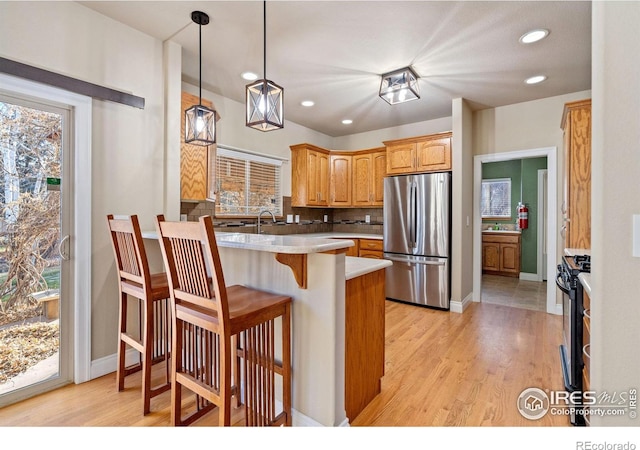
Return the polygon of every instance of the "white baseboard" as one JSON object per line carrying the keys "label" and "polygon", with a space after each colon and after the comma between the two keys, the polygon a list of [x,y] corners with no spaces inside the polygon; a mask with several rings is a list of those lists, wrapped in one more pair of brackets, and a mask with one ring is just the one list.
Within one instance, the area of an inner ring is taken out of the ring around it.
{"label": "white baseboard", "polygon": [[563,305],[561,304],[556,304],[556,309],[555,314],[558,315],[563,315]]}
{"label": "white baseboard", "polygon": [[519,279],[525,281],[534,281],[536,282],[540,281],[540,280],[537,273],[530,273],[520,272]]}
{"label": "white baseboard", "polygon": [[459,313],[463,313],[464,311],[469,305],[473,300],[473,292],[471,292],[461,301],[451,301],[450,304],[450,312]]}

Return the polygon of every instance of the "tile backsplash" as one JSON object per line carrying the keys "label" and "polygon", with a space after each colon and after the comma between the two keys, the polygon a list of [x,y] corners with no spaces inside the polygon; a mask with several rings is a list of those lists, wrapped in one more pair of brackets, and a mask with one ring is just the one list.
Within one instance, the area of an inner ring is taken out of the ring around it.
{"label": "tile backsplash", "polygon": [[[382,208],[309,208],[291,207],[291,197],[283,197],[283,217],[277,218],[277,223],[273,224],[269,215],[262,216],[262,230],[267,234],[293,234],[334,232],[354,232],[370,234],[382,234],[383,212]],[[230,232],[257,233],[256,218],[215,218],[214,204],[210,202],[193,203],[189,202],[181,202],[181,215],[186,215],[188,221],[197,221],[201,215],[210,215],[214,217],[214,225],[219,229]],[[300,223],[286,224],[286,217],[290,214],[294,216],[299,215]],[[369,215],[369,224],[365,221]]]}

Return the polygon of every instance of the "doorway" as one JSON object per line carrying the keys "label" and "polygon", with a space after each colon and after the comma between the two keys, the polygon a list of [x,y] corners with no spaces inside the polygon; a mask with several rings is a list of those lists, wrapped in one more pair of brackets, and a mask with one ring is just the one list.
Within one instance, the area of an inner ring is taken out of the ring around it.
{"label": "doorway", "polygon": [[[13,132],[2,136],[2,167],[0,186],[3,211],[1,229],[6,250],[3,272],[9,274],[7,257],[13,258],[21,238],[27,263],[20,272],[13,270],[11,282],[5,284],[4,307],[20,283],[21,303],[35,307],[35,315],[17,321],[23,325],[39,321],[42,327],[58,328],[57,351],[42,357],[31,357],[39,374],[10,374],[11,383],[0,384],[0,407],[41,393],[70,382],[83,382],[91,379],[90,338],[91,210],[91,98],[16,77],[0,74],[0,97],[4,128],[13,127]],[[21,348],[36,346],[50,334],[23,333],[36,341],[22,342]],[[31,225],[24,223],[31,216]],[[30,233],[18,233],[26,228]],[[18,295],[14,295],[13,302],[17,302]],[[7,323],[17,322],[8,318]],[[28,240],[37,235],[39,239]]]}
{"label": "doorway", "polygon": [[[484,163],[521,159],[547,157],[547,167],[548,179],[557,180],[557,147],[548,147],[543,148],[474,156],[474,250],[473,273],[473,300],[477,302],[481,301],[482,283],[482,221],[480,205],[482,178],[482,167]],[[546,276],[547,280],[555,278],[554,270],[555,266],[557,233],[556,212],[557,198],[557,182],[548,183],[546,195],[546,251],[547,259]],[[545,308],[546,312],[554,314],[561,314],[561,309],[557,305],[555,284],[546,282]]]}

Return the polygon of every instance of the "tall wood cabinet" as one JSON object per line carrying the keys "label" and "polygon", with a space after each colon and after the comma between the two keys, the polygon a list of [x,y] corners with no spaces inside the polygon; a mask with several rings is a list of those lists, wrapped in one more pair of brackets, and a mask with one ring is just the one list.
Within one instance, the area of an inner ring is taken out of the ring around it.
{"label": "tall wood cabinet", "polygon": [[290,147],[292,152],[292,206],[296,207],[307,206],[328,206],[329,202],[329,163],[330,153],[328,150],[308,144],[299,144]]}
{"label": "tall wood cabinet", "polygon": [[561,233],[564,239],[564,248],[591,249],[591,107],[591,99],[568,103],[565,106],[561,125],[564,132],[564,152],[563,201],[562,210],[564,222]]}
{"label": "tall wood cabinet", "polygon": [[351,206],[352,202],[352,156],[347,154],[340,154],[332,153],[330,156],[330,166],[329,171],[330,175],[329,192],[330,190],[329,206],[334,207]]}
{"label": "tall wood cabinet", "polygon": [[[211,145],[206,147],[185,143],[185,126],[184,111],[200,101],[199,97],[182,91],[181,102],[181,116],[180,120],[181,126],[180,183],[180,192],[181,200],[186,201],[202,201],[215,198],[215,168],[216,145]],[[212,102],[202,98],[202,105],[213,108]]]}
{"label": "tall wood cabinet", "polygon": [[357,152],[353,157],[353,206],[382,206],[384,193],[384,178],[386,174],[386,148],[380,148],[362,152]]}
{"label": "tall wood cabinet", "polygon": [[415,137],[405,139],[389,141],[385,141],[387,156],[386,160],[387,170],[387,175],[392,175],[441,171],[447,171],[451,170],[451,132]]}

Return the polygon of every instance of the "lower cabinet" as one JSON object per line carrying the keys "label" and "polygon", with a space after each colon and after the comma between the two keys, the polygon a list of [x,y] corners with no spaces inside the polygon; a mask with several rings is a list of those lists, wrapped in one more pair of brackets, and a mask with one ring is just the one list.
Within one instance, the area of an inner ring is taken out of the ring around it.
{"label": "lower cabinet", "polygon": [[383,241],[378,239],[359,239],[359,251],[358,256],[361,257],[379,259],[383,259]]}
{"label": "lower cabinet", "polygon": [[385,270],[381,269],[346,281],[345,310],[345,408],[347,417],[352,422],[381,390],[381,379],[384,374],[385,353]]}
{"label": "lower cabinet", "polygon": [[515,277],[519,277],[520,269],[521,245],[521,234],[515,233],[483,233],[482,238],[482,265],[483,273]]}

